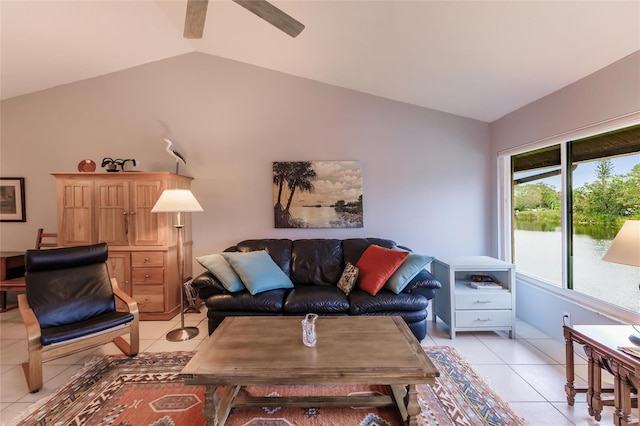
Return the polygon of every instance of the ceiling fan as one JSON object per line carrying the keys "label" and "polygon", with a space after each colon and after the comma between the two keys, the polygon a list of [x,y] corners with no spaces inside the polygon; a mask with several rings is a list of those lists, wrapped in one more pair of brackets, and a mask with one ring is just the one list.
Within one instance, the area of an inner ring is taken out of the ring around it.
{"label": "ceiling fan", "polygon": [[[305,27],[304,25],[295,19],[265,0],[232,0],[236,3],[278,28],[292,37],[296,37]],[[188,0],[185,20],[184,33],[184,37],[197,39],[202,38],[204,29],[208,0]]]}

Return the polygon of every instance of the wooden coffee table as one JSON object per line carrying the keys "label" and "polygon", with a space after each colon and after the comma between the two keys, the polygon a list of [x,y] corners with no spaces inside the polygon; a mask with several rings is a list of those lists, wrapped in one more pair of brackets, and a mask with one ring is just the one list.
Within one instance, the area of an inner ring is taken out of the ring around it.
{"label": "wooden coffee table", "polygon": [[[439,373],[401,317],[319,317],[316,323],[317,343],[315,347],[307,347],[302,344],[301,317],[227,317],[217,329],[202,344],[195,355],[180,373],[186,384],[206,386],[204,413],[208,425],[224,425],[232,407],[244,405],[263,406],[365,406],[376,407],[396,405],[406,425],[418,425],[417,417],[420,413],[416,388],[416,384],[433,384]],[[290,384],[304,385],[357,384],[390,385],[393,395],[378,396],[250,397],[241,397],[237,395],[242,385],[285,385]]]}

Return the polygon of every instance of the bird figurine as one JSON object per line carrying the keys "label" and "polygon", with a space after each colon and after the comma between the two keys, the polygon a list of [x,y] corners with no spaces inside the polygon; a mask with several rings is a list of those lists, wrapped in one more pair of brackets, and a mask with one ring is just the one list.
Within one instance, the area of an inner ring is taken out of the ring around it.
{"label": "bird figurine", "polygon": [[184,157],[181,153],[174,149],[174,145],[173,141],[168,138],[164,138],[164,142],[165,141],[167,145],[165,149],[171,156],[175,158],[176,162],[176,172],[174,173],[178,174],[179,163],[181,162],[186,165],[186,162]]}

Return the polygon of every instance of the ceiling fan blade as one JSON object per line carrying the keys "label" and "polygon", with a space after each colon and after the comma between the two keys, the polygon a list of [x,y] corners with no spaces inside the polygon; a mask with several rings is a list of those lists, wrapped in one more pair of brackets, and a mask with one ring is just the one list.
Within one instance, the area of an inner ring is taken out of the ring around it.
{"label": "ceiling fan blade", "polygon": [[208,0],[188,0],[185,19],[184,32],[183,34],[184,38],[194,39],[198,39],[202,38],[203,34],[207,9],[208,4]]}
{"label": "ceiling fan blade", "polygon": [[301,23],[265,0],[232,0],[256,15],[265,20],[292,37],[296,37],[306,27]]}

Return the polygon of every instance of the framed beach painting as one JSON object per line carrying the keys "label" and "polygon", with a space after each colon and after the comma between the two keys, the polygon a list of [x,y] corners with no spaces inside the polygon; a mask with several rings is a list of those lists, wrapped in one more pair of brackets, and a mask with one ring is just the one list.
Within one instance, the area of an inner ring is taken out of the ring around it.
{"label": "framed beach painting", "polygon": [[0,222],[26,222],[25,197],[25,178],[4,177],[0,179]]}
{"label": "framed beach painting", "polygon": [[360,162],[356,161],[305,161],[303,162],[273,162],[273,171],[274,224],[276,228],[363,228],[363,207],[362,174]]}

